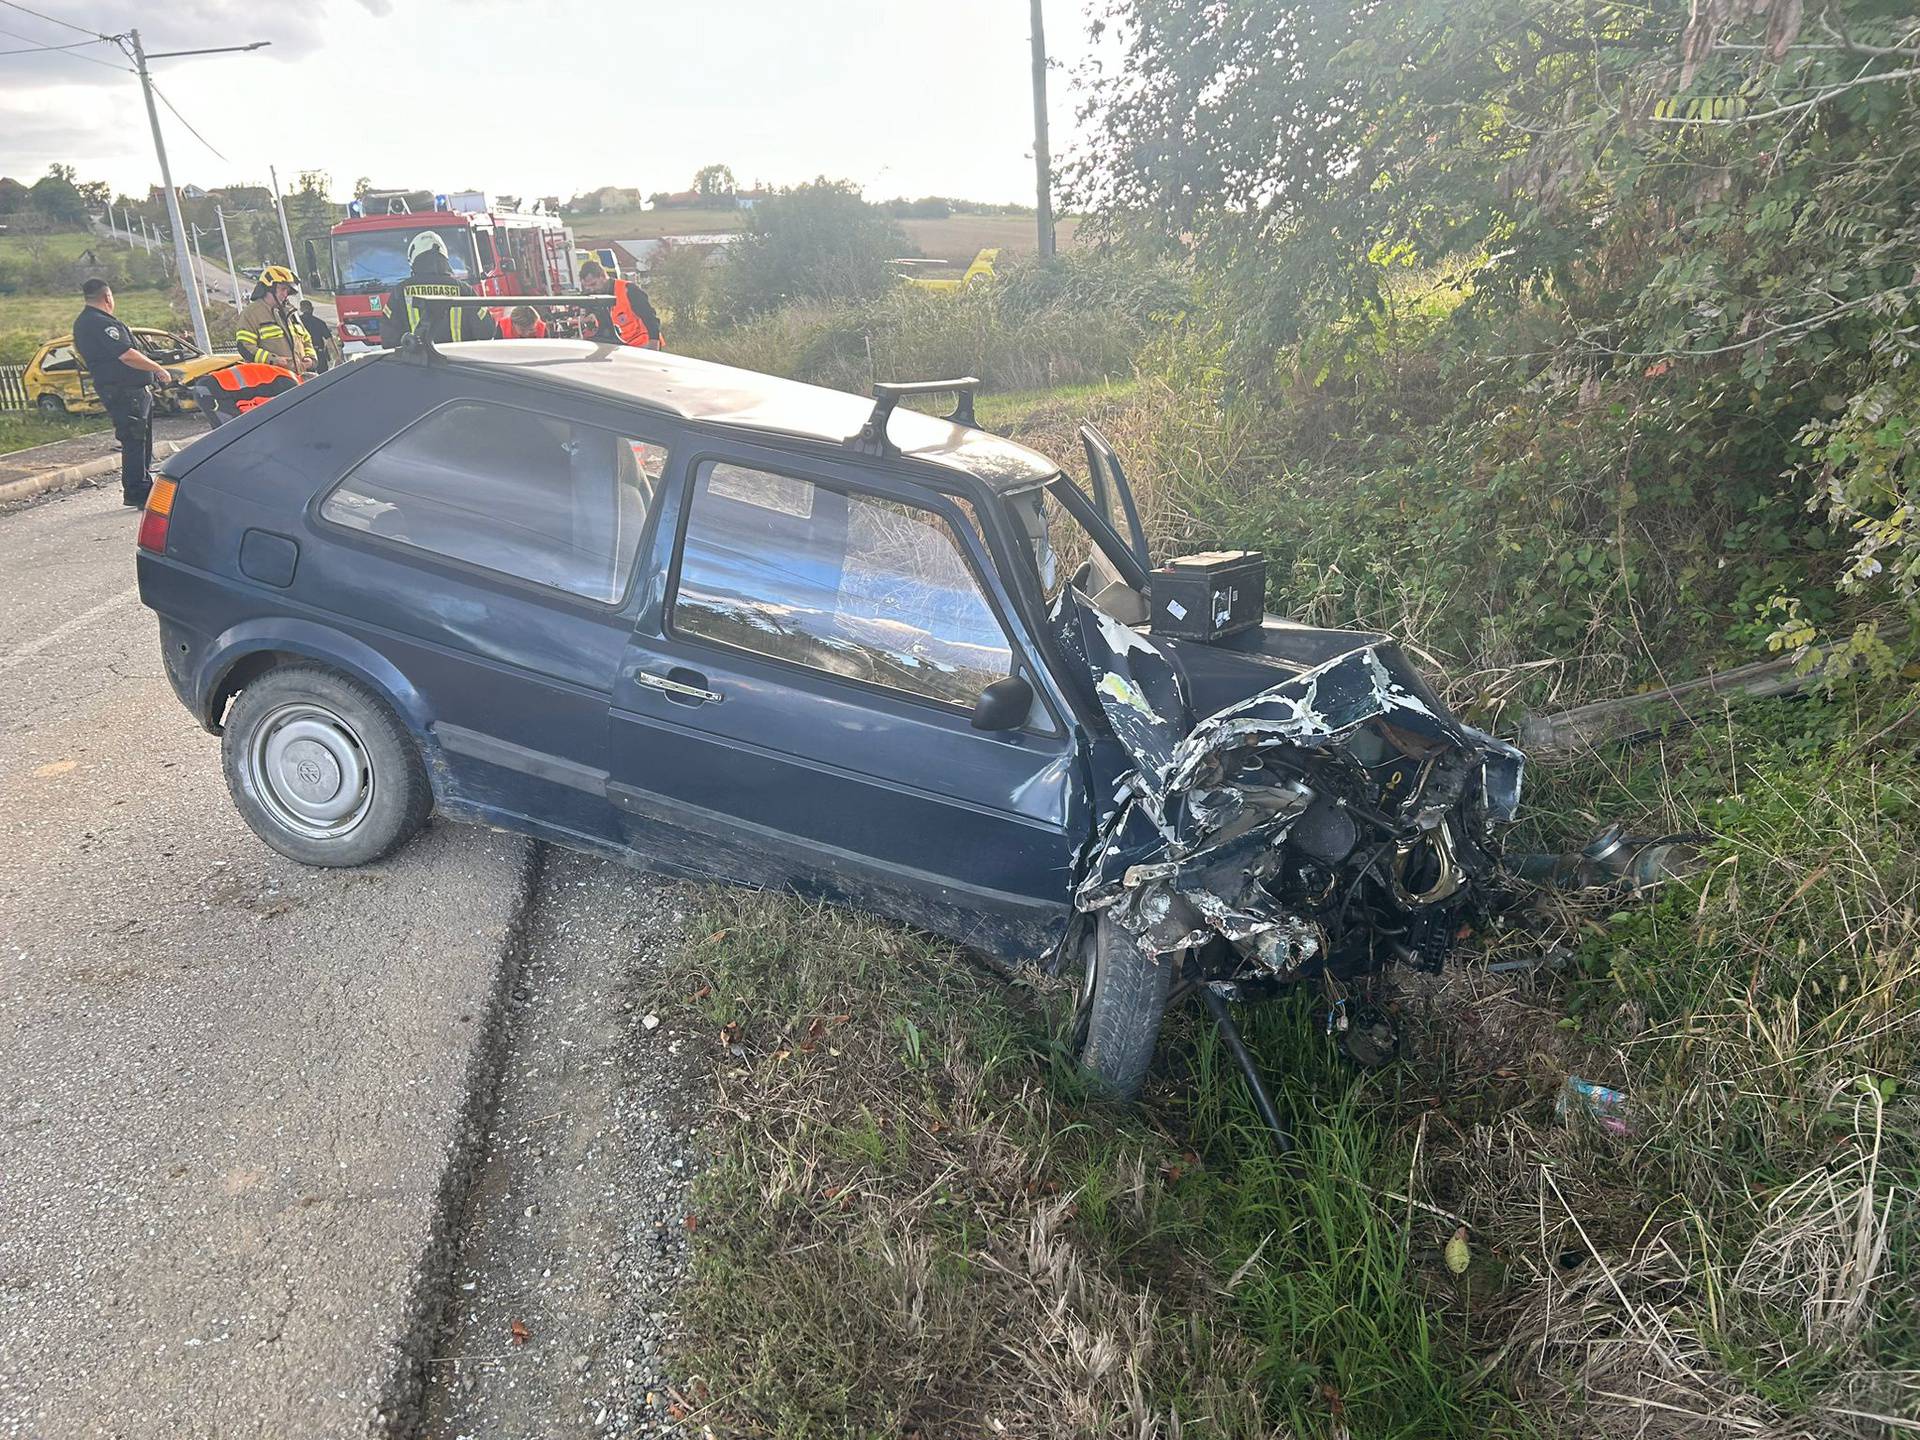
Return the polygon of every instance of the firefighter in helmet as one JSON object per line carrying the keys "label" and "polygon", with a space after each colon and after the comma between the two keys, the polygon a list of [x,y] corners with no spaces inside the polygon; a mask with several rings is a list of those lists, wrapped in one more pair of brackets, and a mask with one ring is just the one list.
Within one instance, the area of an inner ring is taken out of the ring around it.
{"label": "firefighter in helmet", "polygon": [[644,289],[632,281],[611,276],[598,261],[590,260],[581,265],[579,273],[582,290],[589,294],[614,296],[616,301],[609,316],[614,336],[604,335],[605,321],[597,314],[589,317],[589,324],[598,327],[588,330],[588,337],[608,343],[655,349],[663,348],[662,325]]}
{"label": "firefighter in helmet", "polygon": [[291,270],[277,265],[264,268],[248,302],[236,319],[235,345],[243,361],[280,367],[301,376],[314,368],[312,344],[291,301],[299,281]]}
{"label": "firefighter in helmet", "polygon": [[407,334],[417,332],[436,343],[496,338],[496,327],[490,312],[481,307],[421,306],[413,301],[422,296],[473,296],[474,288],[458,279],[452,272],[445,240],[436,230],[422,230],[413,236],[407,247],[410,276],[385,296],[381,328],[382,347],[397,348]]}

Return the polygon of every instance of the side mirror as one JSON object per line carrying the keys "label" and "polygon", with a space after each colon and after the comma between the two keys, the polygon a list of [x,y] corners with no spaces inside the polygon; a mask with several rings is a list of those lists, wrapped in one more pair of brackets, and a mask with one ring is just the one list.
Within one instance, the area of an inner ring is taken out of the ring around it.
{"label": "side mirror", "polygon": [[986,686],[976,701],[971,722],[973,729],[994,732],[1017,729],[1025,723],[1031,710],[1034,694],[1031,684],[1021,676],[1010,676]]}

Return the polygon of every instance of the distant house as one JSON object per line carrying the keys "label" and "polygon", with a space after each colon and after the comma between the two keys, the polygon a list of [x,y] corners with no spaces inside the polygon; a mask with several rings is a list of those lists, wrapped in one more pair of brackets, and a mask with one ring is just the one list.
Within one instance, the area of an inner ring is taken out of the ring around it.
{"label": "distant house", "polygon": [[651,207],[656,210],[687,209],[732,209],[751,210],[757,202],[773,197],[774,192],[763,189],[737,191],[729,196],[707,197],[694,190],[656,194],[650,197]]}
{"label": "distant house", "polygon": [[641,208],[645,200],[637,188],[603,186],[593,191],[575,195],[565,207],[571,212],[582,214],[596,214]]}
{"label": "distant house", "polygon": [[206,189],[189,183],[180,187],[180,193],[182,197],[191,200],[201,200],[207,198],[209,193]]}
{"label": "distant house", "polygon": [[646,276],[656,267],[662,256],[671,251],[692,250],[701,253],[709,265],[719,263],[727,247],[738,241],[739,235],[733,232],[642,238],[613,241],[611,245],[623,274]]}

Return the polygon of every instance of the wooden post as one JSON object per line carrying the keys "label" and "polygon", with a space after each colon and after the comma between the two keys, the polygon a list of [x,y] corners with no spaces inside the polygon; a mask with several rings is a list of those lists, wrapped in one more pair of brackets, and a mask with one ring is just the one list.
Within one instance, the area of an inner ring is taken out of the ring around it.
{"label": "wooden post", "polygon": [[1055,255],[1055,237],[1051,197],[1051,175],[1048,130],[1047,94],[1047,57],[1044,33],[1043,0],[1030,0],[1031,14],[1032,81],[1034,102],[1037,231],[1038,253],[1043,261]]}

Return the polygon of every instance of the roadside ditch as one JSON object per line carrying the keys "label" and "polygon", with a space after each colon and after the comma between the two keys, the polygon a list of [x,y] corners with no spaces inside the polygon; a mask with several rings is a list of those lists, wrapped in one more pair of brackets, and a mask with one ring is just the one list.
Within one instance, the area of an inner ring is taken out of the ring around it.
{"label": "roadside ditch", "polygon": [[672,1335],[673,1297],[687,1265],[688,1190],[696,1165],[691,1138],[708,1084],[691,1045],[646,1010],[643,995],[690,914],[689,891],[618,865],[541,846],[518,962],[508,966],[499,1065],[484,1102],[484,1133],[454,1218],[454,1248],[442,1312],[422,1359],[423,1389],[417,1423],[403,1432],[419,1440],[476,1440],[482,1436],[641,1436],[680,1433],[660,1351]]}

